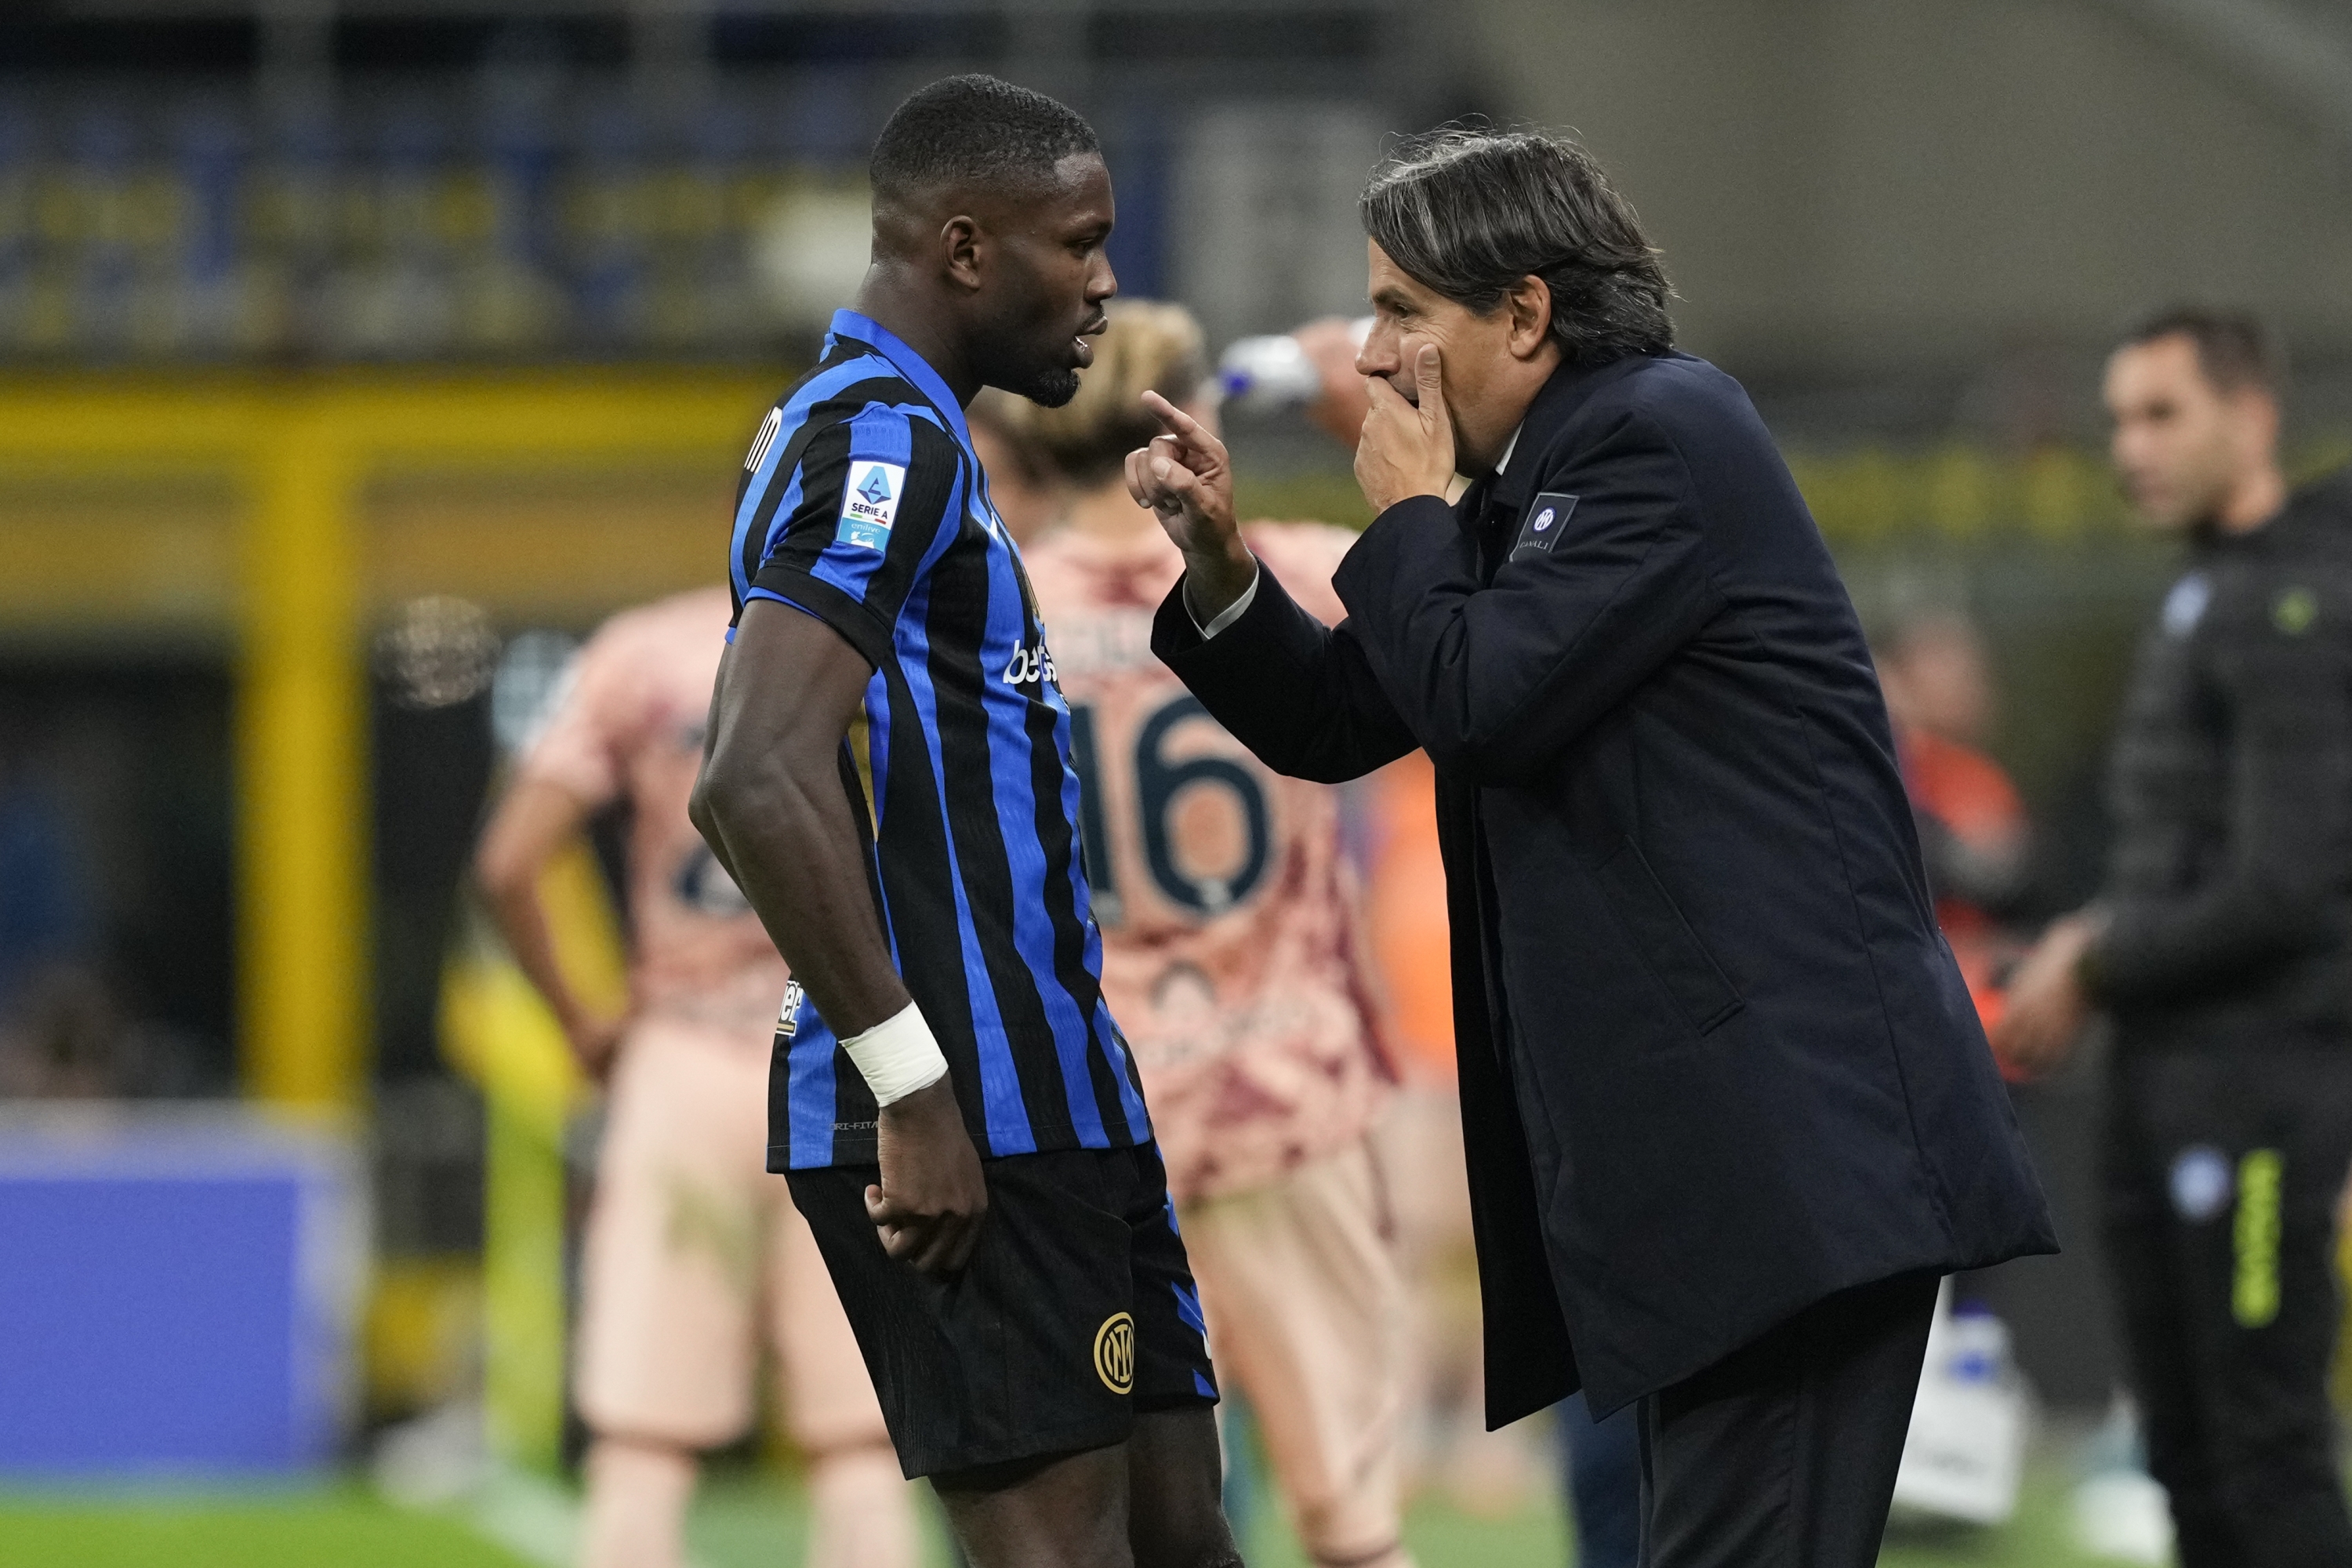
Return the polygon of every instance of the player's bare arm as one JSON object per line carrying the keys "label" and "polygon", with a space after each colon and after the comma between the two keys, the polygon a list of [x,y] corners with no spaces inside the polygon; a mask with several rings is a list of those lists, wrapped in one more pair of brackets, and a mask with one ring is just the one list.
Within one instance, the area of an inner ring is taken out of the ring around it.
{"label": "player's bare arm", "polygon": [[[873,672],[863,657],[824,623],[782,604],[760,599],[747,605],[717,682],[706,759],[689,809],[696,826],[755,909],[777,948],[838,1036],[846,1040],[901,1014],[911,1001],[892,963],[874,905],[858,826],[842,787],[836,757]],[[891,1256],[939,1274],[960,1270],[971,1254],[987,1203],[984,1179],[948,1076],[883,1108],[877,1120],[881,1184],[867,1191],[867,1208]]]}
{"label": "player's bare arm", "polygon": [[540,891],[541,875],[553,858],[583,830],[592,811],[587,802],[550,780],[523,776],[507,792],[485,829],[475,860],[476,874],[491,914],[514,959],[552,1011],[583,1071],[593,1081],[602,1082],[609,1072],[625,1018],[603,1016],[585,1005],[564,974],[555,951]]}

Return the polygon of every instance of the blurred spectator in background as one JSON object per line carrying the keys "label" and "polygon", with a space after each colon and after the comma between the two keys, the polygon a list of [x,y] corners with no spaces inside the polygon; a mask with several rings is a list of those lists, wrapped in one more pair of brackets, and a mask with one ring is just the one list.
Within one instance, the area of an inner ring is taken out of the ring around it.
{"label": "blurred spectator in background", "polygon": [[2028,874],[2029,827],[2021,797],[2003,769],[1980,749],[1995,716],[1995,695],[1981,639],[1972,621],[1953,611],[1914,615],[1874,651],[1940,926],[1957,958],[1981,1019],[1989,1028],[1999,1021],[2003,1001],[2000,984],[2018,949],[2000,924],[2024,889]]}
{"label": "blurred spectator in background", "polygon": [[[1088,795],[1081,817],[1090,892],[1103,928],[1103,991],[1141,1070],[1219,1368],[1250,1402],[1300,1541],[1316,1563],[1399,1568],[1412,1561],[1401,1543],[1400,1458],[1404,1420],[1404,1290],[1386,1193],[1370,1138],[1396,1076],[1381,1034],[1357,881],[1343,850],[1338,791],[1274,774],[1220,729],[1150,647],[1151,612],[1183,571],[1181,554],[1124,483],[1125,456],[1158,430],[1140,396],[1152,389],[1213,422],[1215,398],[1199,325],[1179,306],[1116,302],[1076,397],[1055,410],[1008,398],[1003,417],[1047,458],[1069,498],[1066,522],[1023,550],[1073,721],[1073,751]],[[1302,600],[1339,614],[1328,579],[1353,537],[1340,529],[1307,523],[1254,523],[1250,542]]]}
{"label": "blurred spectator in background", "polygon": [[2019,970],[1994,1046],[2015,1068],[2043,1070],[2064,1056],[2095,1006],[2113,1018],[2116,1034],[2104,1160],[2105,1235],[2153,1474],[2168,1493],[2182,1568],[2352,1564],[2352,1543],[2326,1379],[2340,1317],[2331,1238],[2352,1145],[2352,486],[2342,474],[2290,495],[2277,458],[2282,372],[2271,335],[2251,317],[2191,309],[2158,314],[2131,332],[2108,361],[2105,387],[2123,488],[2149,525],[2188,536],[2189,561],[2140,653],[2113,753],[2114,853],[2103,898],[2057,922]]}
{"label": "blurred spectator in background", "polygon": [[1321,393],[1305,407],[1310,420],[1352,453],[1370,405],[1367,379],[1356,371],[1356,361],[1368,321],[1334,317],[1321,318],[1296,329],[1292,334],[1318,374]]}
{"label": "blurred spectator in background", "polygon": [[[751,1423],[761,1329],[777,1356],[786,1427],[808,1460],[813,1510],[806,1562],[815,1568],[912,1568],[918,1555],[910,1502],[863,1361],[814,1241],[781,1182],[765,1173],[768,1074],[774,1020],[789,978],[756,915],[688,822],[686,811],[732,601],[723,587],[679,595],[614,617],[581,650],[542,731],[526,749],[478,851],[478,877],[512,954],[553,1010],[585,1074],[613,1086],[583,1262],[575,1400],[592,1432],[582,1549],[584,1568],[677,1568],[685,1562],[683,1528],[699,1450],[732,1440]],[[632,809],[628,865],[634,1014],[625,1019],[597,1016],[567,983],[541,900],[541,874],[601,808],[625,798]]]}

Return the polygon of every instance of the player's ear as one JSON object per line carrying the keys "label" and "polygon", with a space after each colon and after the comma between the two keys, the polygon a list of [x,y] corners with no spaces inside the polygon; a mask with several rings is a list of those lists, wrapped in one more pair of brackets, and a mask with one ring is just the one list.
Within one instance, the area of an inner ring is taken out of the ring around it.
{"label": "player's ear", "polygon": [[977,290],[981,287],[984,251],[987,242],[978,221],[971,216],[960,215],[950,218],[942,226],[940,234],[942,259],[949,277],[966,289]]}

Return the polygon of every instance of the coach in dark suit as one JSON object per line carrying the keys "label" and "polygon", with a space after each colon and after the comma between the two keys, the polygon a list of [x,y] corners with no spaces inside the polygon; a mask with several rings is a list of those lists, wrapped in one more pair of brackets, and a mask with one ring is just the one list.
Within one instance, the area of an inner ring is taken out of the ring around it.
{"label": "coach in dark suit", "polygon": [[1449,891],[1457,1050],[1484,1298],[1489,1422],[1514,1420],[1584,1385],[1596,1413],[1641,1401],[1650,1563],[1865,1565],[1875,1560],[1940,1275],[2055,1247],[2043,1202],[1964,984],[1937,931],[1882,702],[1854,612],[1800,495],[1741,388],[1706,363],[1672,351],[1664,276],[1627,207],[1580,148],[1535,133],[1449,132],[1418,144],[1376,173],[1364,198],[1376,324],[1358,363],[1373,394],[1356,471],[1379,514],[1336,578],[1350,618],[1328,629],[1298,608],[1238,542],[1223,448],[1162,402],[1171,433],[1129,459],[1130,483],[1187,552],[1187,576],[1160,610],[1153,646],[1221,721],[1279,772],[1329,782],[1357,776],[1418,745],[1433,757]]}

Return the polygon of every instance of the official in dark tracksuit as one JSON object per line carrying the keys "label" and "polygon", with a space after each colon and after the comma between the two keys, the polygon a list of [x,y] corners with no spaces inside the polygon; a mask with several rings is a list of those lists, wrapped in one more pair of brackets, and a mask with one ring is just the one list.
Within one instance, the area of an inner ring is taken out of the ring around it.
{"label": "official in dark tracksuit", "polygon": [[2253,322],[2187,310],[2158,317],[2112,359],[2107,388],[2126,486],[2150,519],[2190,531],[2189,559],[2140,651],[2115,746],[2111,779],[2116,833],[2110,873],[2099,904],[2061,924],[2021,970],[2000,1044],[2021,1066],[2043,1067],[2092,1005],[2115,1024],[2104,1150],[2104,1229],[2154,1475],[2168,1490],[2183,1568],[2347,1568],[2352,1548],[2326,1377],[2341,1319],[2333,1248],[2337,1203],[2352,1157],[2352,482],[2342,476],[2289,497],[2274,459],[2276,412]]}
{"label": "official in dark tracksuit", "polygon": [[[1735,382],[1671,347],[1663,275],[1624,206],[1580,148],[1538,134],[1450,133],[1402,154],[1366,192],[1376,322],[1359,367],[1376,376],[1357,472],[1381,512],[1335,579],[1350,618],[1327,629],[1232,543],[1223,448],[1183,423],[1129,462],[1130,482],[1187,552],[1188,576],[1160,610],[1153,646],[1226,727],[1279,772],[1336,782],[1421,746],[1434,759],[1452,931],[1459,1073],[1484,1301],[1489,1421],[1500,1425],[1584,1387],[1597,1412],[1642,1402],[1646,1560],[1659,1568],[1782,1562],[1832,1568],[1874,1562],[1940,1274],[2054,1247],[2043,1203],[1964,985],[1936,926],[1889,731],[1859,626],[1821,539],[1759,420]],[[1457,458],[1475,478],[1455,504],[1436,493]]]}

